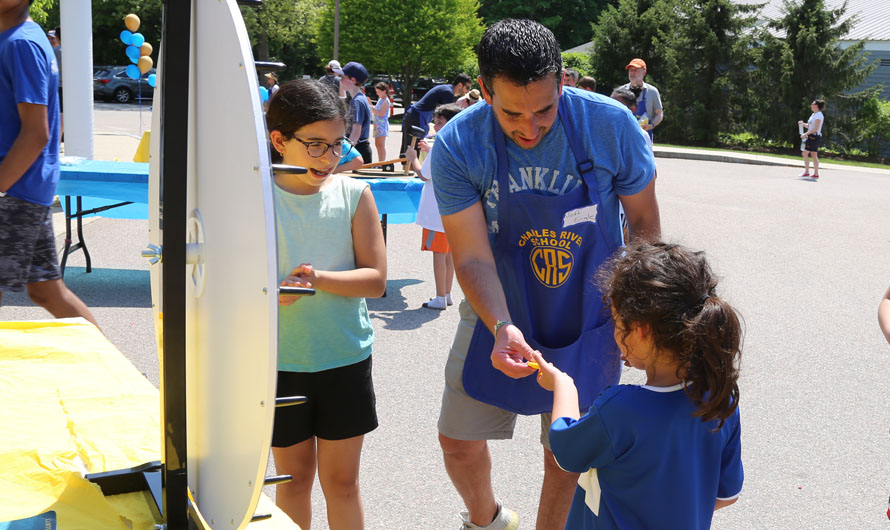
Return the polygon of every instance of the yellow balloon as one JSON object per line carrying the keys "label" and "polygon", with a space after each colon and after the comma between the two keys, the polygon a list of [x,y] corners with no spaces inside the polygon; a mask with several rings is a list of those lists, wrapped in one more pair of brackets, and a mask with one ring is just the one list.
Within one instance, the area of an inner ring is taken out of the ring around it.
{"label": "yellow balloon", "polygon": [[140,25],[140,20],[138,16],[134,14],[127,14],[124,20],[125,25],[129,31],[133,32],[137,31]]}
{"label": "yellow balloon", "polygon": [[137,66],[140,72],[144,74],[152,68],[153,64],[153,60],[148,56],[141,56],[137,62]]}
{"label": "yellow balloon", "polygon": [[140,48],[140,55],[143,56],[150,56],[153,51],[152,45],[146,42],[145,41]]}

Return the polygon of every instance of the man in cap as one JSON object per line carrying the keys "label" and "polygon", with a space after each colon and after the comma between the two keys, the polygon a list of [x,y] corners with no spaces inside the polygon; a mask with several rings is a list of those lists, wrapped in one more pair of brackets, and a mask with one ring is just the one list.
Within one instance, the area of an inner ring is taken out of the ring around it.
{"label": "man in cap", "polygon": [[644,82],[647,71],[647,66],[643,59],[633,58],[626,66],[630,82],[618,88],[626,88],[633,92],[636,98],[636,109],[634,113],[643,128],[650,135],[650,140],[654,138],[652,130],[663,120],[664,115],[659,90],[654,86]]}
{"label": "man in cap", "polygon": [[268,87],[269,95],[270,99],[277,92],[279,88],[278,81],[278,77],[276,73],[272,72],[265,73],[265,79]]}
{"label": "man in cap", "polygon": [[336,74],[335,69],[340,71],[341,67],[339,61],[335,60],[331,60],[325,67],[326,74],[318,79],[319,81],[334,88],[339,94],[340,90],[340,77]]}
{"label": "man in cap", "polygon": [[349,62],[341,69],[334,69],[334,71],[341,76],[341,86],[351,98],[350,105],[352,112],[352,125],[348,136],[366,164],[373,161],[369,140],[371,119],[371,105],[361,88],[368,77],[368,72],[362,64],[357,62]]}

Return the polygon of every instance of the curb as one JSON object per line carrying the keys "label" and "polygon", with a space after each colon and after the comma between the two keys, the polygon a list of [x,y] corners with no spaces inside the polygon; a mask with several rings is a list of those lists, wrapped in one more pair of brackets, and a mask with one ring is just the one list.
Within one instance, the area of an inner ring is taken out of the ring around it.
{"label": "curb", "polygon": [[[656,146],[654,150],[654,156],[658,158],[667,158],[742,164],[768,166],[803,168],[803,160],[794,160],[742,153],[713,152],[693,149],[667,148],[660,148]],[[824,162],[820,158],[820,169],[847,171],[854,171],[866,173],[881,174],[890,176],[890,170],[877,168],[843,165]]]}

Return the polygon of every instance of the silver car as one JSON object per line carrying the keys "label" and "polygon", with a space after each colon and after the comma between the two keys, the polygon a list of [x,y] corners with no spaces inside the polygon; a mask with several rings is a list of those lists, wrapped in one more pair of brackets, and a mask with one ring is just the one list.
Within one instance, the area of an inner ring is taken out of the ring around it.
{"label": "silver car", "polygon": [[94,98],[121,103],[127,103],[137,99],[152,99],[154,88],[149,85],[148,80],[149,75],[156,74],[156,69],[152,68],[138,79],[131,79],[126,73],[126,67],[115,66],[113,67],[97,68],[94,74]]}

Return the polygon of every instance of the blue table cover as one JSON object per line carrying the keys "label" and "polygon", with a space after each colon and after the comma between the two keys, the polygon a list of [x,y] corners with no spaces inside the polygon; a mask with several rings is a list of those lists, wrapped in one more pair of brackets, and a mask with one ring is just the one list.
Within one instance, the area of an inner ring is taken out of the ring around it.
{"label": "blue table cover", "polygon": [[[147,219],[149,163],[107,161],[63,158],[57,194],[61,196],[82,196],[82,208],[86,210],[128,200],[134,204],[104,211],[97,215],[113,218]],[[413,177],[395,177],[391,178],[366,178],[360,179],[369,183],[380,213],[387,214],[387,222],[391,224],[406,224],[415,222],[423,182]]]}

